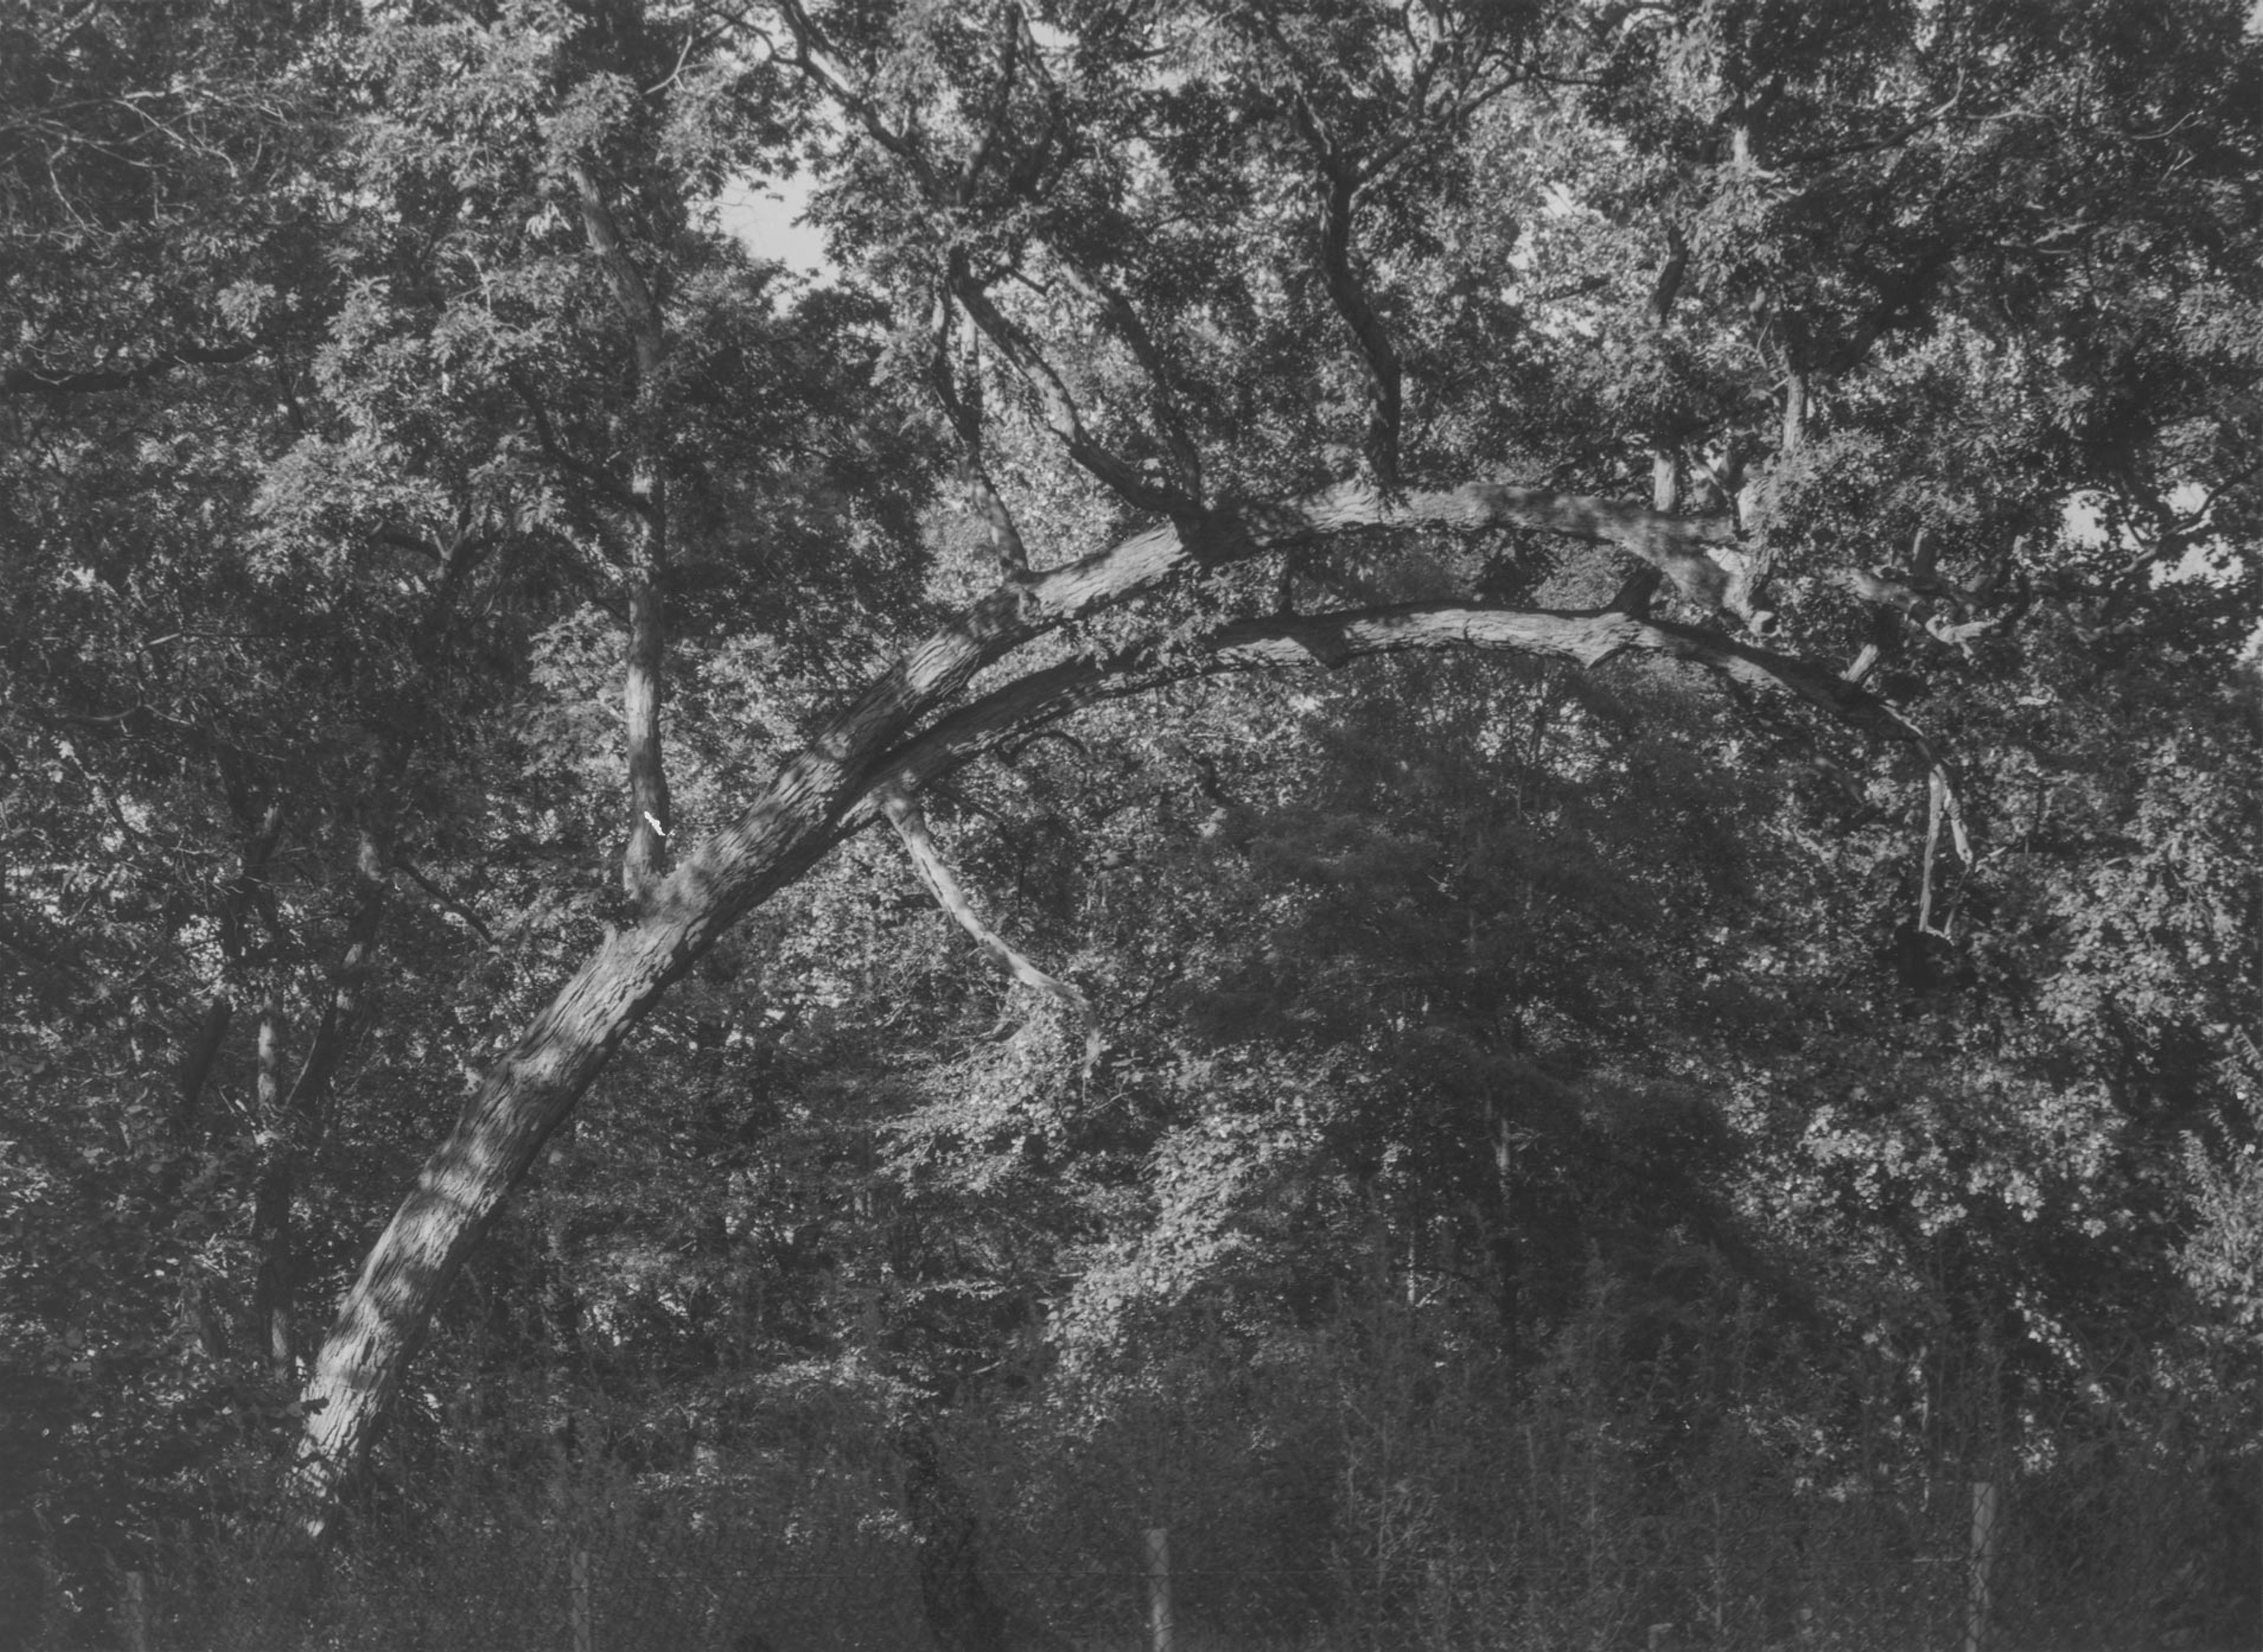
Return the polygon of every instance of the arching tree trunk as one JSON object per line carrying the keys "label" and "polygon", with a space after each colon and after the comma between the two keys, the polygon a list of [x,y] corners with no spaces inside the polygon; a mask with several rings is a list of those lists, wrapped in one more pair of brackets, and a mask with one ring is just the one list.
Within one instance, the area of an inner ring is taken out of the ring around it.
{"label": "arching tree trunk", "polygon": [[1885,703],[1827,669],[1698,630],[1618,613],[1551,614],[1443,604],[1234,622],[1202,637],[1135,646],[1104,658],[1079,654],[1033,672],[911,732],[965,688],[977,672],[1037,636],[1154,588],[1176,575],[1390,520],[1468,529],[1511,519],[1617,543],[1671,571],[1711,537],[1702,525],[1626,507],[1485,485],[1386,503],[1365,489],[1149,530],[1084,560],[1003,585],[909,652],[781,770],[739,819],[700,846],[658,885],[638,923],[610,935],[490,1071],[372,1248],[328,1337],[304,1394],[309,1415],[292,1489],[290,1518],[307,1539],[322,1539],[343,1480],[355,1470],[447,1289],[490,1220],[618,1047],[673,983],[740,917],[799,877],[844,837],[878,819],[875,790],[912,791],[983,751],[1093,702],[1219,671],[1337,666],[1364,655],[1416,648],[1494,648],[1563,657],[1590,666],[1630,649],[1672,654],[1753,685],[1789,691],[1871,732],[1923,746],[1922,735]]}

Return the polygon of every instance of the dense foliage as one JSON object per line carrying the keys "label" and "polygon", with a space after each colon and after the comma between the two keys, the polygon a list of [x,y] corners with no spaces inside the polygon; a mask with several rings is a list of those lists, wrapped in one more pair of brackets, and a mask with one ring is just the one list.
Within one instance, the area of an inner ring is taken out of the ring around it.
{"label": "dense foliage", "polygon": [[[456,1530],[578,1481],[655,1504],[756,1484],[847,1521],[900,1514],[940,1644],[995,1647],[1018,1612],[982,1547],[1045,1532],[1080,1564],[1109,1519],[1208,1520],[1253,1569],[1326,1551],[1349,1592],[1453,1636],[1609,1637],[1689,1614],[1678,1543],[1869,1494],[2017,1475],[2124,1525],[2141,1480],[2179,1555],[2113,1632],[2192,1645],[2252,1627],[2263,1235],[2263,804],[2253,660],[2263,597],[2263,43],[2232,0],[1573,0],[689,4],[669,0],[22,0],[0,18],[0,1646],[104,1641],[121,1570],[247,1542],[282,1510],[316,1532],[378,1439],[361,1507]],[[1782,1636],[1821,1601],[1715,1579],[1713,1631]],[[823,274],[788,270],[746,206],[785,187],[827,236]],[[1580,1502],[1648,1581],[1604,1586],[1569,1535]]]}

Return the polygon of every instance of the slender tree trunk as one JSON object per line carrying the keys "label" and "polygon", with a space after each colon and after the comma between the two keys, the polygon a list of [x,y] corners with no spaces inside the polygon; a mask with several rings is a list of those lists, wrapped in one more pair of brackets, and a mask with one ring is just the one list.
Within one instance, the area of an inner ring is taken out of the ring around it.
{"label": "slender tree trunk", "polygon": [[271,1375],[279,1384],[288,1384],[297,1377],[297,1352],[293,1309],[296,1262],[293,1228],[293,1178],[280,1150],[270,1149],[269,1164],[260,1176],[255,1197],[254,1242],[258,1259],[253,1312]]}
{"label": "slender tree trunk", "polygon": [[223,991],[209,998],[197,1029],[183,1056],[178,1073],[177,1129],[186,1137],[193,1132],[201,1099],[214,1067],[233,1017],[233,999]]}
{"label": "slender tree trunk", "polygon": [[[984,523],[1001,574],[1009,578],[1028,573],[1028,553],[1009,506],[997,488],[986,464],[981,366],[978,355],[962,384],[954,364],[954,315],[948,282],[936,301],[936,338],[929,365],[929,383],[960,440],[958,473],[969,511]],[[965,279],[965,261],[962,254],[953,266],[953,279]]]}
{"label": "slender tree trunk", "polygon": [[575,1167],[574,1121],[569,1119],[551,1141],[544,1161],[543,1183],[548,1199],[544,1221],[543,1277],[539,1294],[543,1332],[553,1374],[579,1363],[581,1353],[582,1305],[572,1269],[571,1239],[566,1188]]}
{"label": "slender tree trunk", "polygon": [[[1689,246],[1677,226],[1670,223],[1666,226],[1667,251],[1653,285],[1649,314],[1654,331],[1665,335],[1689,263]],[[1660,429],[1652,435],[1652,509],[1662,515],[1673,515],[1679,504],[1678,459],[1671,433]]]}
{"label": "slender tree trunk", "polygon": [[287,1179],[283,1185],[278,1205],[271,1167],[286,1159],[288,1127],[281,1072],[282,997],[280,979],[271,980],[261,1006],[258,1024],[256,1111],[259,1144],[271,1169],[262,1174],[255,1198],[254,1246],[258,1260],[254,1295],[254,1317],[261,1345],[271,1370],[278,1381],[288,1381],[294,1374],[289,1311],[288,1276],[290,1268],[289,1200]]}
{"label": "slender tree trunk", "polygon": [[1504,1345],[1513,1363],[1521,1361],[1522,1348],[1522,1248],[1515,1230],[1514,1190],[1515,1165],[1514,1118],[1507,1096],[1496,1093],[1487,1097],[1486,1117],[1493,1170],[1486,1185],[1485,1211],[1490,1255],[1495,1275],[1495,1302],[1502,1329]]}
{"label": "slender tree trunk", "polygon": [[184,1140],[192,1138],[202,1097],[216,1064],[234,1014],[235,992],[240,988],[246,953],[245,929],[249,911],[258,896],[267,864],[280,840],[286,811],[279,797],[270,803],[245,839],[237,874],[226,888],[217,916],[223,957],[223,985],[210,998],[178,1069],[178,1099],[175,1129]]}
{"label": "slender tree trunk", "polygon": [[343,961],[305,1061],[287,1093],[280,1089],[279,1069],[270,1058],[268,1014],[262,1018],[259,1125],[263,1159],[256,1187],[253,1230],[258,1268],[255,1288],[255,1316],[271,1373],[279,1382],[292,1382],[297,1375],[295,1292],[299,1269],[293,1210],[299,1176],[320,1129],[322,1105],[358,1021],[390,888],[387,867],[376,831],[363,831],[356,869],[361,890],[349,923]]}
{"label": "slender tree trunk", "polygon": [[1403,407],[1403,370],[1395,346],[1363,281],[1353,268],[1351,251],[1358,184],[1350,158],[1337,152],[1320,133],[1308,109],[1299,105],[1299,118],[1320,166],[1324,184],[1320,262],[1332,301],[1353,334],[1369,380],[1369,415],[1363,449],[1369,473],[1377,488],[1392,493],[1399,487],[1399,447]]}
{"label": "slender tree trunk", "polygon": [[663,381],[669,346],[665,320],[647,281],[627,249],[604,191],[589,166],[577,162],[568,169],[581,201],[585,241],[602,263],[634,348],[637,372],[633,444],[634,458],[629,488],[630,540],[628,582],[630,624],[624,689],[629,821],[622,866],[622,884],[633,912],[650,899],[668,869],[668,838],[672,828],[661,733],[666,636],[664,592],[669,552],[665,457],[668,407]]}
{"label": "slender tree trunk", "polygon": [[664,605],[659,580],[663,537],[658,524],[648,524],[644,563],[631,573],[629,586],[631,626],[624,695],[630,816],[630,830],[623,862],[623,888],[633,905],[647,900],[669,868],[667,837],[672,821],[662,741],[662,677],[665,646]]}
{"label": "slender tree trunk", "polygon": [[906,1519],[913,1535],[923,1604],[930,1634],[943,1652],[1005,1652],[1007,1617],[982,1576],[979,1526],[964,1490],[942,1459],[930,1426],[920,1421],[901,1429],[897,1445],[906,1462],[905,1488]]}

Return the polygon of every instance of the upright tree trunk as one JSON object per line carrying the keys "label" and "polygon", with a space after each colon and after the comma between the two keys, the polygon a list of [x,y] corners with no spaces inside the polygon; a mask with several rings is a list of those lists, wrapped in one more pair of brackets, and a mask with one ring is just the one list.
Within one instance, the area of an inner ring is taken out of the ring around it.
{"label": "upright tree trunk", "polygon": [[293,1310],[296,1262],[293,1230],[293,1170],[279,1147],[271,1147],[256,1190],[254,1213],[254,1244],[258,1259],[255,1288],[254,1316],[271,1374],[279,1385],[295,1380],[297,1352]]}
{"label": "upright tree trunk", "polygon": [[[1679,227],[1668,221],[1666,227],[1666,253],[1653,284],[1649,312],[1652,327],[1660,335],[1666,335],[1689,262],[1689,248]],[[1662,515],[1672,515],[1679,506],[1679,460],[1673,430],[1661,427],[1652,431],[1652,509]]]}
{"label": "upright tree trunk", "polygon": [[923,1421],[907,1425],[900,1432],[898,1447],[905,1461],[905,1514],[913,1536],[923,1605],[930,1634],[942,1652],[1005,1652],[1007,1618],[982,1575],[979,1528],[965,1491],[942,1459],[930,1427]]}
{"label": "upright tree trunk", "polygon": [[569,1118],[548,1146],[542,1176],[547,1206],[545,1215],[543,1273],[539,1295],[543,1333],[553,1375],[581,1360],[582,1302],[573,1275],[570,1227],[565,1192],[575,1165],[574,1122]]}
{"label": "upright tree trunk", "polygon": [[[258,1261],[254,1295],[254,1315],[262,1349],[277,1380],[287,1382],[293,1374],[288,1307],[289,1238],[289,1197],[286,1185],[278,1208],[271,1188],[271,1174],[263,1172],[255,1199],[254,1244]],[[271,1167],[288,1153],[283,1141],[288,1130],[281,1076],[282,994],[280,979],[271,980],[261,1005],[257,1034],[257,1073],[255,1115],[261,1152]]]}
{"label": "upright tree trunk", "polygon": [[624,696],[629,819],[622,865],[622,886],[633,911],[649,899],[668,869],[668,840],[671,826],[662,739],[665,628],[664,588],[669,550],[665,458],[667,405],[663,378],[669,345],[664,317],[642,272],[628,251],[602,185],[588,166],[577,162],[569,170],[581,203],[585,240],[605,270],[620,315],[633,342],[637,366],[632,473],[628,492],[630,633],[625,662]]}
{"label": "upright tree trunk", "polygon": [[247,835],[236,874],[223,894],[217,916],[223,962],[222,984],[207,1001],[197,1029],[184,1052],[178,1071],[176,1129],[184,1141],[192,1139],[202,1097],[216,1064],[234,1014],[235,993],[240,989],[246,955],[245,924],[264,877],[265,868],[279,841],[286,812],[280,797],[270,803]]}
{"label": "upright tree trunk", "polygon": [[183,1055],[177,1077],[178,1100],[176,1121],[181,1136],[189,1137],[193,1134],[201,1099],[215,1065],[233,1018],[234,1000],[226,990],[214,993],[207,1001],[195,1032]]}
{"label": "upright tree trunk", "polygon": [[1513,1111],[1508,1097],[1496,1091],[1488,1096],[1486,1111],[1493,1172],[1486,1181],[1484,1203],[1488,1249],[1495,1276],[1495,1301],[1502,1329],[1503,1345],[1513,1364],[1522,1359],[1522,1254],[1515,1223],[1515,1133]]}
{"label": "upright tree trunk", "polygon": [[633,905],[646,901],[668,869],[668,838],[671,819],[662,737],[665,633],[664,602],[660,580],[665,537],[658,523],[647,523],[645,554],[629,578],[630,636],[625,677],[624,703],[631,829],[623,859],[623,889]]}
{"label": "upright tree trunk", "polygon": [[390,892],[389,869],[376,830],[364,830],[358,848],[357,874],[361,890],[347,928],[346,945],[335,983],[301,1069],[286,1093],[279,1087],[279,1071],[271,1069],[268,1015],[263,1011],[259,1125],[263,1157],[255,1194],[253,1230],[258,1268],[255,1289],[255,1316],[271,1370],[278,1381],[290,1382],[297,1374],[295,1291],[299,1270],[293,1211],[297,1181],[321,1125],[322,1107],[359,1017],[368,977],[373,969],[377,937]]}

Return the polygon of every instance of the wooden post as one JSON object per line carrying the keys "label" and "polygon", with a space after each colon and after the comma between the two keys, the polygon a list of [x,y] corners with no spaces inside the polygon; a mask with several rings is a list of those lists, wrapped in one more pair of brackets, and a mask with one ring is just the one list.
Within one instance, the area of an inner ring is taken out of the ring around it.
{"label": "wooden post", "polygon": [[578,1547],[573,1551],[569,1609],[573,1652],[594,1652],[594,1639],[589,1555],[587,1547]]}
{"label": "wooden post", "polygon": [[1990,1481],[1977,1481],[1971,1483],[1972,1511],[1964,1652],[1985,1652],[1991,1606],[1991,1577],[1999,1537],[1999,1504],[1997,1485]]}
{"label": "wooden post", "polygon": [[126,1652],[150,1652],[149,1623],[144,1575],[137,1570],[126,1572],[123,1580],[122,1625]]}
{"label": "wooden post", "polygon": [[1149,1528],[1146,1533],[1146,1551],[1149,1605],[1149,1652],[1175,1652],[1175,1617],[1169,1559],[1168,1528]]}

